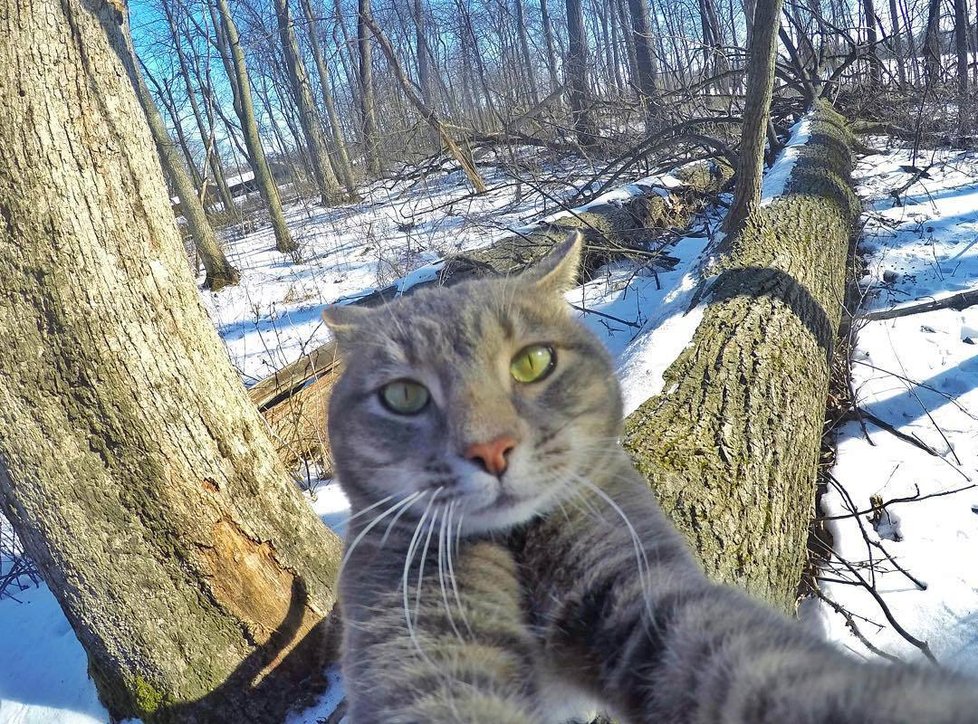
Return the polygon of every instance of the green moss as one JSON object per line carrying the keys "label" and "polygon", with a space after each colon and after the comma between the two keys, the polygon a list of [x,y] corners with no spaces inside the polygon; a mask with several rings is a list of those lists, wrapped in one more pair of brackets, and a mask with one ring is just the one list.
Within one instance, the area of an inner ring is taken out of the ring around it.
{"label": "green moss", "polygon": [[808,509],[803,503],[811,493],[828,377],[828,364],[841,314],[847,252],[859,203],[849,184],[852,162],[849,133],[842,119],[827,105],[821,105],[813,116],[810,141],[797,151],[798,158],[784,195],[752,214],[739,233],[729,237],[714,268],[707,309],[692,342],[665,373],[667,392],[647,401],[625,421],[623,442],[673,521],[694,545],[707,571],[718,579],[741,586],[789,611],[803,561]]}
{"label": "green moss", "polygon": [[130,680],[128,687],[140,718],[150,717],[164,707],[172,703],[170,699],[141,676],[137,675]]}

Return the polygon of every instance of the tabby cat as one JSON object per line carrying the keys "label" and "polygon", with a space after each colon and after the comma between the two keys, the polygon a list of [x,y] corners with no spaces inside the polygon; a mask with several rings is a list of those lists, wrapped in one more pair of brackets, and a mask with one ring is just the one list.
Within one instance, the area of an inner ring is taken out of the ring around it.
{"label": "tabby cat", "polygon": [[622,416],[621,396],[610,359],[599,342],[570,314],[562,293],[575,283],[582,241],[574,236],[524,274],[423,290],[377,309],[329,307],[325,314],[346,363],[332,394],[328,427],[336,470],[353,509],[340,583],[341,612],[345,627],[342,660],[352,724],[452,722],[559,722],[587,711],[592,702],[622,722],[768,724],[887,723],[978,723],[978,685],[936,669],[857,663],[798,625],[733,589],[709,582],[617,442]]}

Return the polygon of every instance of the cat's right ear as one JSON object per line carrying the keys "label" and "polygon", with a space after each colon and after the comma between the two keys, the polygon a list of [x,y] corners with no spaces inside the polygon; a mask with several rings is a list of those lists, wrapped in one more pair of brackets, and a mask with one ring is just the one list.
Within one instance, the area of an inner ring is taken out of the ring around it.
{"label": "cat's right ear", "polygon": [[351,339],[356,335],[358,329],[362,328],[371,312],[368,308],[351,305],[338,305],[334,304],[324,308],[322,312],[323,319],[335,338],[342,344]]}

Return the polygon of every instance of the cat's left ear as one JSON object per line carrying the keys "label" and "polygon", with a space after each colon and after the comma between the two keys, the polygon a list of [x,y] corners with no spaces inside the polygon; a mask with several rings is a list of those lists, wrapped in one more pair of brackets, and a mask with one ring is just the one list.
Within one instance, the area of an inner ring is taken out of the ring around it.
{"label": "cat's left ear", "polygon": [[371,310],[361,306],[347,305],[338,305],[334,304],[324,308],[322,312],[323,319],[336,339],[342,344],[347,340],[353,339],[358,329],[362,327],[371,314]]}
{"label": "cat's left ear", "polygon": [[552,293],[560,294],[576,286],[580,267],[583,247],[583,237],[581,233],[575,230],[538,263],[523,274],[539,288]]}

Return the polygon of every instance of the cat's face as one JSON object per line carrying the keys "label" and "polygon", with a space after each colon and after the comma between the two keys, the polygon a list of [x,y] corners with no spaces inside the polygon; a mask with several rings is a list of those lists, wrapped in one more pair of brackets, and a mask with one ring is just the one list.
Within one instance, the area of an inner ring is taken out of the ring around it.
{"label": "cat's face", "polygon": [[598,341],[571,315],[561,292],[572,283],[579,262],[580,241],[572,238],[536,267],[517,277],[466,282],[450,288],[432,288],[373,310],[345,307],[328,309],[326,318],[337,337],[346,368],[332,393],[329,415],[330,442],[338,476],[356,512],[390,497],[376,507],[378,513],[388,509],[413,528],[422,514],[447,517],[465,533],[503,530],[547,511],[575,493],[575,481],[599,465],[618,434],[621,414],[620,392],[608,356]]}

